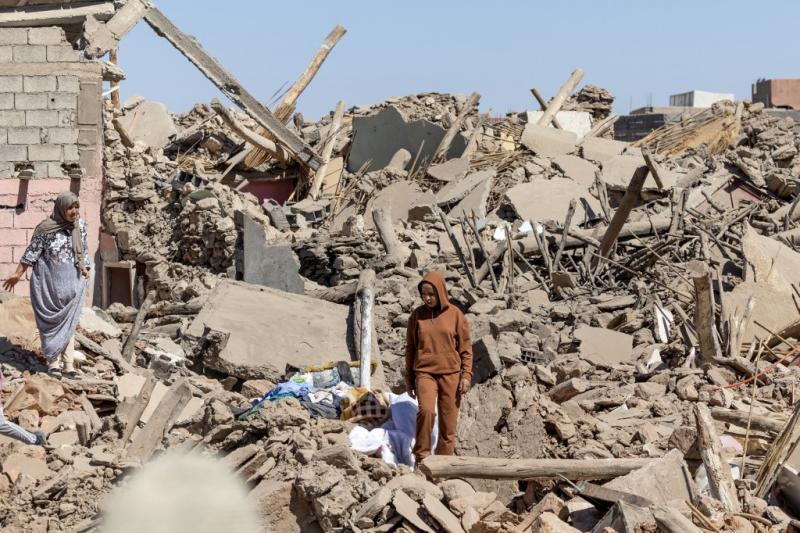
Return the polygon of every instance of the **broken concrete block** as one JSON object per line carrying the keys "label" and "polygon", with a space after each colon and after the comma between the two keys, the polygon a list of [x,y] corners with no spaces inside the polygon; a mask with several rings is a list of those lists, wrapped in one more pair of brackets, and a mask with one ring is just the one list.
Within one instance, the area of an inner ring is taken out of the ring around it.
{"label": "broken concrete block", "polygon": [[745,224],[745,230],[741,242],[742,250],[747,260],[747,273],[744,279],[753,280],[760,284],[765,284],[780,291],[784,291],[791,295],[794,285],[800,284],[800,254],[776,239],[760,235],[748,224]]}
{"label": "broken concrete block", "polygon": [[622,154],[629,145],[627,142],[595,137],[591,137],[583,141],[581,147],[581,151],[584,159],[602,163],[614,157]]}
{"label": "broken concrete block", "polygon": [[304,294],[304,282],[299,273],[300,263],[290,245],[268,245],[264,226],[240,211],[236,211],[237,224],[242,228],[242,248],[237,266],[238,273],[243,281],[297,294]]}
{"label": "broken concrete block", "polygon": [[494,174],[490,178],[482,181],[462,200],[452,209],[448,212],[451,217],[460,218],[466,216],[472,216],[473,212],[479,218],[484,218],[487,213],[487,204],[494,180]]}
{"label": "broken concrete block", "polygon": [[454,499],[449,502],[450,508],[463,515],[469,507],[476,510],[480,513],[497,499],[497,495],[492,492],[476,492],[475,494]]}
{"label": "broken concrete block", "polygon": [[673,500],[692,501],[692,495],[695,491],[691,478],[684,474],[688,472],[683,459],[683,454],[678,450],[673,449],[662,457],[641,468],[603,484],[603,487],[637,495],[658,504],[666,504]]}
{"label": "broken concrete block", "polygon": [[275,384],[268,380],[258,379],[256,380],[249,380],[244,382],[241,387],[241,394],[247,398],[261,398],[265,393],[274,388]]}
{"label": "broken concrete block", "polygon": [[157,151],[163,148],[169,143],[170,138],[178,134],[170,113],[163,103],[151,101],[143,101],[119,118],[123,127],[134,142],[140,141]]}
{"label": "broken concrete block", "polygon": [[503,366],[497,348],[497,343],[491,335],[487,335],[477,340],[473,345],[473,384],[482,383],[498,373]]}
{"label": "broken concrete block", "polygon": [[560,155],[572,153],[576,147],[577,137],[574,133],[562,130],[558,130],[550,127],[540,126],[534,123],[528,123],[523,131],[521,139],[521,143],[538,155],[551,158]]}
{"label": "broken concrete block", "polygon": [[[576,134],[578,139],[584,137],[592,128],[592,117],[590,113],[585,111],[558,111],[555,118],[557,119],[563,130]],[[544,113],[543,111],[527,111],[527,122],[537,124]],[[553,127],[551,123],[548,127]]]}
{"label": "broken concrete block", "polygon": [[738,284],[733,291],[723,293],[723,320],[731,324],[734,318],[741,319],[741,314],[748,304],[751,297],[754,304],[750,320],[745,327],[741,340],[745,343],[752,343],[758,336],[763,338],[764,330],[755,325],[756,321],[765,327],[785,338],[796,337],[800,332],[797,319],[797,309],[792,297],[793,291],[788,291],[776,289],[765,283],[748,281]]}
{"label": "broken concrete block", "polygon": [[9,455],[2,464],[2,471],[8,476],[12,483],[15,483],[17,479],[20,475],[25,475],[35,480],[40,480],[45,478],[52,474],[52,471],[48,468],[46,463],[43,459],[32,457],[23,453],[17,452]]}
{"label": "broken concrete block", "polygon": [[464,533],[459,520],[440,500],[435,498],[428,493],[423,499],[423,504],[426,510],[446,533]]}
{"label": "broken concrete block", "polygon": [[485,181],[493,179],[497,173],[493,168],[472,173],[463,178],[452,181],[439,190],[436,196],[437,205],[442,206],[450,206],[460,201],[466,197],[477,187]]}
{"label": "broken concrete block", "polygon": [[420,506],[413,500],[402,490],[397,490],[394,495],[393,502],[396,512],[416,528],[427,533],[434,533],[434,530],[424,521],[420,515]]}
{"label": "broken concrete block", "polygon": [[426,494],[430,494],[437,499],[441,500],[443,497],[442,489],[432,483],[424,478],[414,474],[406,474],[394,478],[385,485],[389,490],[401,489],[417,500],[421,500]]}
{"label": "broken concrete block", "polygon": [[442,482],[439,485],[442,490],[445,501],[450,501],[459,498],[467,498],[473,496],[476,492],[472,486],[466,481],[461,479],[456,478],[454,479],[449,479]]}
{"label": "broken concrete block", "polygon": [[90,336],[101,335],[107,338],[116,338],[121,336],[122,332],[117,325],[105,319],[92,308],[88,307],[82,307],[79,322],[79,327]]}
{"label": "broken concrete block", "polygon": [[417,205],[436,205],[436,197],[431,194],[422,192],[416,183],[408,181],[398,181],[377,192],[368,202],[365,210],[364,221],[364,227],[369,230],[375,228],[372,212],[375,209],[381,208],[388,212],[393,223],[407,220],[409,211]]}
{"label": "broken concrete block", "polygon": [[607,367],[622,363],[631,363],[633,355],[632,345],[633,336],[608,329],[586,326],[584,325],[575,330],[574,337],[580,341],[579,354],[582,359],[599,366]]}
{"label": "broken concrete block", "polygon": [[264,287],[222,279],[212,292],[206,303],[189,328],[189,334],[202,337],[205,327],[231,334],[220,353],[204,363],[211,368],[243,379],[268,379],[278,382],[285,372],[287,365],[298,367],[321,364],[330,361],[351,360],[351,351],[348,345],[348,307],[321,300]]}
{"label": "broken concrete block", "polygon": [[540,515],[533,524],[531,530],[532,533],[580,533],[581,530],[577,529],[562,521],[554,513],[546,512]]}
{"label": "broken concrete block", "polygon": [[[625,154],[610,158],[602,163],[602,178],[609,190],[625,191],[627,188],[637,168],[645,165],[644,158],[640,155],[633,155]],[[674,186],[678,177],[677,173],[662,169],[659,173],[663,183],[664,189],[668,190]],[[657,190],[658,187],[652,174],[648,174],[643,186],[643,190]]]}
{"label": "broken concrete block", "polygon": [[467,175],[469,171],[469,162],[468,158],[454,158],[440,164],[430,166],[427,170],[428,176],[439,181],[446,182],[451,182],[459,180]]}
{"label": "broken concrete block", "polygon": [[508,190],[505,195],[505,200],[514,210],[520,219],[543,223],[549,221],[563,222],[565,218],[570,203],[574,198],[577,202],[577,208],[573,220],[573,224],[581,224],[587,221],[597,219],[602,211],[599,201],[589,193],[587,189],[574,181],[563,178],[556,178],[549,180],[535,180],[517,185]]}
{"label": "broken concrete block", "polygon": [[601,515],[598,511],[596,507],[581,497],[577,496],[566,502],[566,510],[571,524],[580,531],[590,531],[600,519]]}
{"label": "broken concrete block", "polygon": [[558,155],[553,160],[553,164],[564,173],[565,177],[569,178],[587,189],[594,185],[596,173],[599,169],[592,163],[574,155]]}
{"label": "broken concrete block", "polygon": [[[419,161],[426,160],[430,161],[436,149],[446,132],[444,128],[427,120],[418,120],[407,122],[399,110],[393,106],[389,106],[372,116],[353,118],[353,141],[346,168],[351,172],[355,172],[367,161],[371,160],[370,171],[385,168],[398,150],[403,149],[414,155],[419,154]],[[460,157],[466,147],[466,140],[463,135],[457,133],[447,153],[447,159]]]}

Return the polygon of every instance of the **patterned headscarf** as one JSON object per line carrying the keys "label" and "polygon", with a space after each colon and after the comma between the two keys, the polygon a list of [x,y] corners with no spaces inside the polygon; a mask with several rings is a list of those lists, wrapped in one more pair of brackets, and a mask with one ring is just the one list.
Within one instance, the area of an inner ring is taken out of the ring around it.
{"label": "patterned headscarf", "polygon": [[44,234],[45,235],[65,230],[71,233],[73,253],[76,267],[81,270],[84,266],[84,252],[80,229],[79,218],[76,218],[75,222],[69,222],[66,218],[66,211],[73,205],[79,202],[78,196],[68,190],[59,194],[54,203],[53,213],[37,225],[33,234],[35,236]]}

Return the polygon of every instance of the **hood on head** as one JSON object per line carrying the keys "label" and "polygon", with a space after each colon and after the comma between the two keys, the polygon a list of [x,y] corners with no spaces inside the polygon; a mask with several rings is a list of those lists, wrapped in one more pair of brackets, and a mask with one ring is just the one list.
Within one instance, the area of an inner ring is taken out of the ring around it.
{"label": "hood on head", "polygon": [[426,274],[418,285],[418,290],[421,295],[421,288],[424,283],[427,283],[433,286],[436,291],[438,297],[440,310],[443,310],[450,305],[445,282],[443,275],[439,272],[433,271]]}

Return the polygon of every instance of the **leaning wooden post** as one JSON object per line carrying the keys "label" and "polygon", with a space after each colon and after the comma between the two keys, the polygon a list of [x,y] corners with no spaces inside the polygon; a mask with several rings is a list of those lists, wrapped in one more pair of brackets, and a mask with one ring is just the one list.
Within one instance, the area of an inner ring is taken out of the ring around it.
{"label": "leaning wooden post", "polygon": [[[534,88],[530,89],[532,94],[539,104],[542,112],[547,111],[548,103],[535,86]],[[555,115],[554,115],[551,122],[554,128],[563,130],[564,129],[560,123]]]}
{"label": "leaning wooden post", "polygon": [[578,68],[573,72],[568,80],[560,89],[550,102],[541,118],[536,123],[541,126],[545,126],[549,125],[568,97],[581,80],[584,73],[582,69]]}
{"label": "leaning wooden post", "polygon": [[652,156],[650,150],[646,147],[642,147],[641,151],[645,162],[657,186],[660,190],[664,190],[664,185],[663,180],[661,174],[661,169],[657,163]]}
{"label": "leaning wooden post", "polygon": [[714,423],[707,405],[702,403],[696,403],[694,407],[698,435],[697,441],[703,463],[705,467],[711,496],[720,501],[727,512],[740,512],[740,506],[732,477],[730,466],[721,454],[721,444]]}
{"label": "leaning wooden post", "polygon": [[722,351],[717,337],[715,325],[715,312],[713,292],[711,281],[711,274],[705,264],[699,261],[691,261],[688,266],[689,274],[693,281],[695,292],[695,301],[694,324],[697,333],[700,346],[700,364],[711,363],[716,359],[722,357]]}
{"label": "leaning wooden post", "polygon": [[478,103],[480,99],[480,94],[474,91],[469,97],[461,111],[451,125],[439,144],[432,157],[430,163],[436,163],[445,160],[448,151],[456,135],[459,131],[466,117]]}
{"label": "leaning wooden post", "polygon": [[358,313],[360,321],[359,336],[359,341],[358,345],[359,349],[360,373],[360,387],[371,389],[371,360],[373,317],[374,287],[376,276],[374,270],[368,269],[361,272],[359,279],[357,291],[357,306],[360,312]]}
{"label": "leaning wooden post", "polygon": [[322,164],[317,170],[313,178],[309,196],[314,200],[318,199],[327,170],[333,150],[342,131],[341,125],[343,118],[345,106],[344,101],[339,101],[334,112],[332,121],[327,139],[321,153],[322,160]]}
{"label": "leaning wooden post", "polygon": [[133,358],[135,345],[138,336],[148,311],[154,300],[156,295],[155,291],[149,291],[139,309],[130,333],[124,344],[122,351],[122,359],[131,364]]}
{"label": "leaning wooden post", "polygon": [[593,269],[599,265],[601,260],[607,258],[632,210],[639,199],[644,182],[648,174],[648,167],[642,166],[635,171],[622,200],[602,238],[598,253],[599,257],[595,256],[592,262]]}

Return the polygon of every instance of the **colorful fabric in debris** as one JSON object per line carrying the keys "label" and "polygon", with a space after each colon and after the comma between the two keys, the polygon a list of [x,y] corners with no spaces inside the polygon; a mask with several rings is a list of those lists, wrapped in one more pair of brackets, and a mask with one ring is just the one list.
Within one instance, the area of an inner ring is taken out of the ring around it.
{"label": "colorful fabric in debris", "polygon": [[363,422],[380,423],[389,417],[389,408],[382,392],[378,390],[372,391],[362,388],[354,388],[349,390],[347,394],[340,399],[341,418],[354,423]]}

